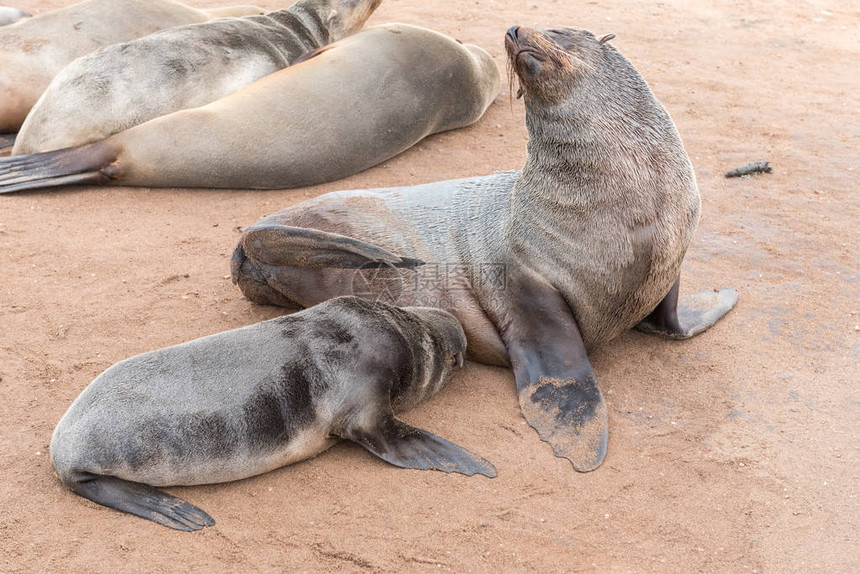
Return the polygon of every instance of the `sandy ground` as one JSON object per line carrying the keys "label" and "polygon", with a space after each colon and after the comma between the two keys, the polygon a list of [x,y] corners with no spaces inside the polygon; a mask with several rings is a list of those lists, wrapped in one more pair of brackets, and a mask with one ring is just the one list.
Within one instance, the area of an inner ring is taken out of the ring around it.
{"label": "sandy ground", "polygon": [[[574,25],[617,36],[613,43],[633,61],[674,117],[696,168],[703,197],[703,217],[683,267],[683,291],[731,285],[740,291],[740,304],[725,320],[697,339],[674,343],[630,332],[591,355],[609,406],[611,437],[607,462],[595,472],[578,475],[528,428],[518,409],[511,371],[470,363],[438,397],[404,417],[492,460],[500,471],[495,479],[396,469],[351,444],[342,444],[312,460],[237,483],[170,490],[213,514],[219,524],[194,534],[181,533],[84,501],[61,486],[52,473],[47,451],[52,429],[72,400],[101,370],[131,355],[277,316],[281,310],[250,304],[230,282],[228,259],[242,227],[290,203],[335,189],[418,183],[521,167],[525,154],[524,106],[504,89],[483,120],[471,128],[430,138],[392,161],[343,181],[302,190],[264,192],[112,188],[80,188],[0,197],[0,245],[5,270],[0,291],[0,571],[295,571],[484,571],[857,572],[860,568],[858,494],[858,365],[860,361],[860,248],[858,192],[860,137],[860,13],[851,1],[698,2],[420,1],[386,0],[370,23],[399,21],[425,25],[489,49],[503,70],[503,32],[511,25]],[[726,181],[722,172],[746,162],[765,159],[774,165],[774,174]],[[19,0],[18,7],[40,11],[66,3]]]}

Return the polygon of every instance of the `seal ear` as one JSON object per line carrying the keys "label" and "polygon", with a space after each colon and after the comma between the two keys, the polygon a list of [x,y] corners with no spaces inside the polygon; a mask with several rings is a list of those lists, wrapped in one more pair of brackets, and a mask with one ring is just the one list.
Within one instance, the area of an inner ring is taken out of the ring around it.
{"label": "seal ear", "polygon": [[605,35],[598,39],[598,44],[603,44],[610,41],[616,37],[615,34],[610,34]]}
{"label": "seal ear", "polygon": [[326,19],[326,25],[330,25],[333,20],[338,16],[338,12],[336,9],[332,9],[328,15]]}

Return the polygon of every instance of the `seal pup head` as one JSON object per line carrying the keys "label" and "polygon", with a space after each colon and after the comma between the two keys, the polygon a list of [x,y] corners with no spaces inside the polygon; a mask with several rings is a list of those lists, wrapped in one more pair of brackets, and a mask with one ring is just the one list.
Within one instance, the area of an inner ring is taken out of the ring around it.
{"label": "seal pup head", "polygon": [[400,385],[392,390],[391,401],[395,412],[400,412],[410,409],[439,392],[450,376],[455,367],[463,368],[467,343],[464,331],[459,321],[451,314],[440,309],[423,307],[409,307],[401,308],[385,305],[412,351],[412,376],[403,377]]}
{"label": "seal pup head", "polygon": [[382,0],[333,0],[327,4],[331,6],[325,17],[330,36],[334,40],[344,37],[360,29],[375,10],[381,4]]}

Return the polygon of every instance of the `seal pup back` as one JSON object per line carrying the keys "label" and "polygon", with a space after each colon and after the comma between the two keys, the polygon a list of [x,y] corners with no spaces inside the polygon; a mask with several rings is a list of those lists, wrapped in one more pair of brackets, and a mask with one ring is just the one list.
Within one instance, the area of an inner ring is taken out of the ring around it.
{"label": "seal pup back", "polygon": [[499,72],[491,56],[478,46],[466,45],[432,30],[404,24],[389,24],[367,29],[317,51],[313,57],[267,77],[209,105],[157,118],[96,143],[57,151],[0,159],[0,193],[76,183],[163,187],[250,188],[266,189],[299,187],[335,180],[359,172],[397,155],[430,134],[470,125],[478,120],[497,96],[500,85]]}
{"label": "seal pup back", "polygon": [[492,464],[431,433],[402,423],[394,414],[408,409],[438,393],[466,351],[466,338],[456,318],[441,310],[428,308],[403,309],[346,296],[302,312],[132,357],[111,367],[94,380],[71,405],[52,434],[51,460],[60,479],[74,492],[97,503],[149,519],[178,530],[197,530],[215,522],[202,510],[154,487],[216,483],[248,478],[321,453],[341,438],[352,440],[389,463],[406,468],[496,476]]}
{"label": "seal pup back", "polygon": [[361,28],[382,0],[300,0],[287,9],[243,18],[229,18],[170,28],[129,42],[108,46],[79,58],[64,68],[50,83],[23,123],[12,151],[13,155],[50,151],[94,142],[152,119],[180,110],[202,106],[234,92],[261,78],[288,66],[303,54],[346,36]]}
{"label": "seal pup back", "polygon": [[254,6],[236,6],[209,11],[199,10],[174,0],[86,0],[79,3],[31,17],[0,30],[0,134],[17,132],[27,114],[56,74],[74,59],[105,46],[138,38],[166,28],[202,22],[228,14],[238,16],[264,13],[261,8]]}
{"label": "seal pup back", "polygon": [[[608,411],[587,354],[632,326],[670,338],[690,338],[715,324],[737,302],[737,292],[729,288],[678,297],[680,265],[698,223],[700,200],[693,169],[673,121],[630,62],[604,38],[576,28],[531,29],[514,25],[505,36],[506,50],[526,104],[528,155],[522,171],[408,187],[334,192],[300,202],[257,222],[245,230],[231,262],[234,280],[250,300],[302,308],[345,293],[352,271],[335,257],[340,253],[351,266],[384,265],[401,274],[403,288],[395,303],[408,306],[415,301],[435,301],[459,318],[469,339],[470,357],[481,362],[513,367],[522,413],[558,456],[568,458],[579,472],[599,467],[608,446]],[[410,269],[400,261],[407,258],[427,263]],[[324,256],[330,264],[316,264]]]}

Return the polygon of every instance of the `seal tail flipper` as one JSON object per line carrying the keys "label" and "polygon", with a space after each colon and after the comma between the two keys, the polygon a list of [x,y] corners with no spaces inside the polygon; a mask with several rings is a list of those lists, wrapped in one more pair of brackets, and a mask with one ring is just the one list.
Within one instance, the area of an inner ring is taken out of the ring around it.
{"label": "seal tail flipper", "polygon": [[73,184],[104,184],[119,176],[119,166],[115,163],[117,158],[113,148],[103,142],[55,151],[9,157],[0,159],[0,193],[4,193]]}
{"label": "seal tail flipper", "polygon": [[692,337],[708,329],[731,310],[739,300],[737,291],[728,287],[724,287],[717,291],[705,290],[695,294],[679,297],[679,278],[670,291],[653,312],[636,326],[638,330],[650,334],[655,334],[665,338],[678,340]]}
{"label": "seal tail flipper", "polygon": [[492,478],[496,477],[496,469],[491,463],[446,440],[431,433],[411,426],[390,415],[374,429],[348,428],[340,435],[359,444],[380,458],[398,467],[425,470],[439,470],[450,473],[454,472],[468,475],[481,474]]}
{"label": "seal tail flipper", "polygon": [[527,421],[538,433],[541,439],[551,445],[556,456],[568,459],[578,472],[595,470],[605,458],[608,442],[608,417],[607,408],[590,364],[580,332],[570,309],[562,295],[549,284],[532,278],[522,277],[510,277],[510,287],[516,294],[517,299],[529,302],[511,313],[508,326],[502,333],[514,371],[521,409]]}
{"label": "seal tail flipper", "polygon": [[324,268],[367,268],[375,266],[384,267],[413,268],[425,264],[420,260],[406,257],[402,257],[369,243],[343,235],[312,229],[275,225],[263,225],[248,229],[242,237],[241,244],[246,255],[254,261],[265,265]]}
{"label": "seal tail flipper", "polygon": [[128,481],[114,477],[88,474],[80,480],[67,482],[71,490],[81,496],[102,505],[145,518],[174,529],[184,531],[195,531],[215,524],[214,520],[204,511],[182,500],[148,485]]}

